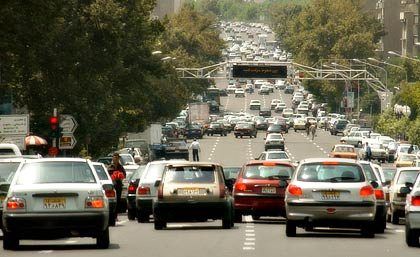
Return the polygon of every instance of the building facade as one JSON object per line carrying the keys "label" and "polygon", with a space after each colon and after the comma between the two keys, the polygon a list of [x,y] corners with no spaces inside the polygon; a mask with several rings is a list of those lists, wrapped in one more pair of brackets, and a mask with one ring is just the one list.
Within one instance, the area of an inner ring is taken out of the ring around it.
{"label": "building facade", "polygon": [[169,15],[177,13],[181,8],[185,1],[186,0],[157,0],[155,9],[152,15],[160,19],[164,18],[167,15]]}

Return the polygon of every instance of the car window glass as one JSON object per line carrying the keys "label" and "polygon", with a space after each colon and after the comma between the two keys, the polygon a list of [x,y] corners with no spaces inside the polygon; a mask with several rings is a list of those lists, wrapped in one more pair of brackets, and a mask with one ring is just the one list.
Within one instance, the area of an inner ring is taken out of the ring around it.
{"label": "car window glass", "polygon": [[28,163],[24,164],[21,170],[17,179],[17,184],[22,185],[33,184],[56,183],[97,183],[90,167],[87,163],[81,162],[41,162],[39,163]]}
{"label": "car window glass", "polygon": [[353,182],[361,182],[365,180],[362,170],[356,165],[338,164],[309,163],[311,164],[305,164],[300,167],[297,178],[299,181],[314,182],[332,182],[337,183],[342,182],[346,183]]}
{"label": "car window glass", "polygon": [[146,166],[144,165],[141,166],[134,172],[133,173],[129,178],[129,180],[135,180],[140,179],[144,171]]}
{"label": "car window glass", "polygon": [[6,162],[4,163],[0,163],[0,182],[10,182],[12,179],[20,163],[16,162]]}
{"label": "car window glass", "polygon": [[199,167],[193,166],[191,167],[174,167],[167,170],[165,174],[164,182],[167,183],[215,183],[215,171],[214,167]]}
{"label": "car window glass", "polygon": [[0,151],[0,156],[3,155],[15,155],[15,151],[14,153],[13,149],[1,148]]}
{"label": "car window glass", "polygon": [[293,168],[289,166],[281,165],[268,166],[260,165],[250,165],[245,168],[244,177],[244,178],[257,179],[273,179],[286,178],[290,178],[293,173]]}
{"label": "car window glass", "polygon": [[95,170],[100,180],[108,180],[107,172],[103,167],[102,165],[94,165]]}
{"label": "car window glass", "polygon": [[288,159],[288,155],[287,157],[286,153],[282,152],[277,152],[273,153],[268,153],[268,159]]}
{"label": "car window glass", "polygon": [[414,183],[415,180],[417,176],[418,172],[419,171],[414,170],[412,171],[401,171],[398,178],[397,183],[398,184],[403,185],[407,182]]}
{"label": "car window glass", "polygon": [[377,181],[377,179],[375,175],[374,171],[371,166],[370,164],[362,164],[362,166],[364,170],[366,177],[368,181]]}
{"label": "car window glass", "polygon": [[224,167],[223,170],[224,174],[226,179],[236,178],[241,168],[239,167]]}
{"label": "car window glass", "polygon": [[161,179],[164,170],[165,164],[150,164],[145,171],[145,174],[141,182],[144,183],[153,183],[157,180]]}

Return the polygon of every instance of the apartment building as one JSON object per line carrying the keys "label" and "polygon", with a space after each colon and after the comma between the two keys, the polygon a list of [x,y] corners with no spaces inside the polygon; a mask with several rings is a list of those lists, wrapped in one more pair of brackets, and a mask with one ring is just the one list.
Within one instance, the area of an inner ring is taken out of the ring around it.
{"label": "apartment building", "polygon": [[161,19],[167,15],[169,15],[177,13],[181,8],[185,1],[186,0],[157,0],[155,9],[152,15],[160,19]]}

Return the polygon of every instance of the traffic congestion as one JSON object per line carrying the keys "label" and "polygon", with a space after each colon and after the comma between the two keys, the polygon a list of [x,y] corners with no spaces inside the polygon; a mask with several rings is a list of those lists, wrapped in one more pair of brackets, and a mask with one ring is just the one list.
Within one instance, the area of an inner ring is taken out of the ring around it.
{"label": "traffic congestion", "polygon": [[[329,241],[336,247],[358,248],[354,252],[361,255],[375,243],[382,256],[398,256],[402,250],[411,249],[403,256],[417,256],[418,252],[407,247],[419,247],[420,225],[420,151],[417,145],[377,133],[367,121],[360,121],[341,112],[328,112],[328,103],[318,102],[291,70],[286,79],[262,79],[232,78],[230,71],[221,69],[217,72],[227,78],[214,79],[214,85],[192,102],[188,103],[175,119],[167,122],[151,124],[145,132],[127,135],[121,148],[92,160],[66,157],[54,158],[24,155],[11,144],[0,144],[0,197],[1,205],[3,254],[9,257],[9,250],[17,250],[17,255],[64,252],[74,247],[80,250],[95,248],[108,249],[114,255],[116,249],[134,247],[130,255],[167,256],[160,248],[172,250],[198,245],[198,250],[179,250],[189,257],[204,251],[221,256],[234,256],[245,255],[239,251],[257,251],[261,249],[273,249],[278,244],[292,253],[298,253],[301,246],[321,243],[327,252]],[[220,22],[221,37],[227,42],[223,54],[226,61],[286,62],[292,60],[293,56],[279,47],[269,26],[261,23]],[[390,251],[385,244],[392,244],[394,250]]]}

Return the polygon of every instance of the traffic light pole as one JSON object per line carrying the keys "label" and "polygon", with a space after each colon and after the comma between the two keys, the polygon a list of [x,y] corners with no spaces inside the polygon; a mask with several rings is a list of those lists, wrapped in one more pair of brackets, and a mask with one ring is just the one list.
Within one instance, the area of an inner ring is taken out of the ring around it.
{"label": "traffic light pole", "polygon": [[[57,138],[55,137],[53,137],[52,142],[52,147],[57,147]],[[58,113],[57,108],[54,108],[53,111],[53,115],[54,117],[58,117]]]}

